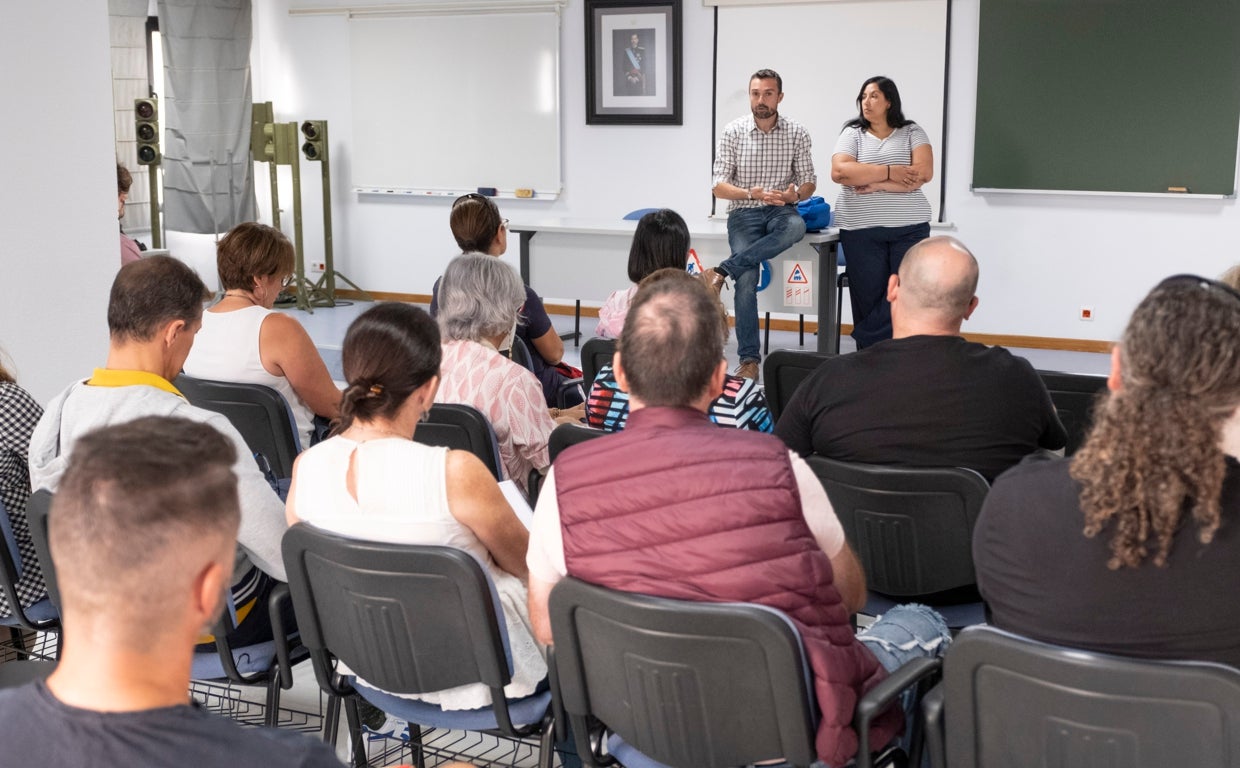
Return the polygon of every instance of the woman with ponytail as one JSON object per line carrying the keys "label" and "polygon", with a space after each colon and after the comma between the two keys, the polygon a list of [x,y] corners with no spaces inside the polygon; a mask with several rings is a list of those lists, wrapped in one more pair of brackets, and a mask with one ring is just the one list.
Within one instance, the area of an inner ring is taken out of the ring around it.
{"label": "woman with ponytail", "polygon": [[1071,459],[1023,463],[997,479],[975,527],[973,546],[979,586],[997,626],[1050,642],[1133,656],[1205,660],[1240,666],[1240,614],[1234,610],[1233,586],[1240,582],[1240,356],[1240,293],[1219,282],[1182,274],[1163,281],[1137,307],[1119,345],[1113,351],[1108,393],[1095,407],[1095,422],[1083,448]]}
{"label": "woman with ponytail", "polygon": [[[343,395],[340,418],[332,437],[302,453],[296,461],[287,506],[288,524],[304,522],[347,536],[382,542],[453,546],[471,553],[485,564],[495,584],[505,616],[514,666],[513,680],[504,690],[510,699],[530,695],[546,674],[546,665],[530,631],[527,607],[525,552],[529,533],[513,512],[489,470],[471,453],[415,443],[412,438],[420,418],[431,408],[438,387],[441,358],[440,334],[434,321],[422,310],[405,304],[381,303],[361,314],[349,327],[342,348],[343,367],[348,386]],[[472,709],[491,705],[489,689],[478,684],[412,697],[449,709]]]}

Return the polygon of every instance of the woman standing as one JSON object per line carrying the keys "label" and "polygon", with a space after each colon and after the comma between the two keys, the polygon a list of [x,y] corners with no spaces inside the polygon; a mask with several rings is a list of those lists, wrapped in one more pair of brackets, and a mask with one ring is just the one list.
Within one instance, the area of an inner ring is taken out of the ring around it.
{"label": "woman standing", "polygon": [[840,229],[840,241],[846,257],[854,327],[852,335],[859,349],[892,336],[890,305],[886,299],[888,280],[897,272],[906,251],[915,243],[929,236],[930,203],[920,189],[933,176],[933,151],[924,129],[904,116],[898,89],[893,81],[882,75],[865,80],[857,99],[859,115],[845,124],[832,156],[831,180],[843,185],[836,202],[835,223]]}

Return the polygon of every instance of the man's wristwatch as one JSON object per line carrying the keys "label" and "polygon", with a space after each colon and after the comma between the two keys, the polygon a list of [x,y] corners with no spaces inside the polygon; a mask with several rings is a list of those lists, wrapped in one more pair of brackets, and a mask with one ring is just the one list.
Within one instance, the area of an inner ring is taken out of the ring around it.
{"label": "man's wristwatch", "polygon": [[751,188],[746,188],[747,199],[749,200],[753,200],[752,192]]}

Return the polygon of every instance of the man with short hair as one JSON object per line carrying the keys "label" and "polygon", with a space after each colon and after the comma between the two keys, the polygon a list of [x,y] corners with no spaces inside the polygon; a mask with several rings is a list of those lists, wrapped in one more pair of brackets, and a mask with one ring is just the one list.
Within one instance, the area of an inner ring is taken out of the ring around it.
{"label": "man with short hair", "polygon": [[195,637],[215,622],[224,606],[222,595],[232,577],[239,520],[238,484],[232,468],[238,457],[234,443],[200,420],[151,416],[80,435],[60,481],[49,518],[50,546],[58,581],[66,640],[57,668],[47,680],[0,692],[0,737],[7,764],[59,766],[116,765],[218,768],[340,768],[330,747],[301,734],[245,727],[205,712],[187,698]]}
{"label": "man with short hair", "polygon": [[[631,397],[627,429],[568,448],[556,460],[539,495],[528,549],[530,616],[537,638],[546,643],[552,642],[547,603],[553,585],[567,575],[613,589],[684,600],[758,603],[784,611],[798,628],[814,673],[817,703],[823,714],[816,743],[820,758],[833,765],[845,764],[857,750],[857,736],[850,728],[855,700],[885,676],[882,665],[892,669],[908,658],[944,648],[949,633],[939,617],[928,609],[903,606],[892,610],[870,640],[875,648],[856,639],[848,617],[866,602],[864,576],[820,483],[805,462],[768,434],[716,427],[705,414],[711,401],[720,391],[726,371],[722,342],[725,328],[714,298],[696,279],[682,275],[642,286],[633,299],[614,360],[616,378]],[[884,745],[900,727],[898,713],[888,712],[876,723],[871,744]],[[886,633],[899,621],[898,636]]]}
{"label": "man with short hair", "polygon": [[708,285],[718,293],[727,278],[733,279],[739,366],[735,374],[755,380],[759,377],[760,350],[756,292],[761,264],[788,249],[802,238],[807,230],[795,204],[810,197],[816,189],[816,176],[811,155],[812,143],[807,129],[779,114],[778,106],[783,100],[782,79],[774,70],[761,69],[750,78],[749,89],[751,113],[727,124],[717,146],[713,172],[713,195],[728,202],[728,237],[731,257],[702,274]]}
{"label": "man with short hair", "polygon": [[829,358],[798,387],[782,413],[774,432],[801,456],[814,453],[841,461],[917,467],[963,467],[976,470],[989,481],[1039,448],[1054,450],[1065,447],[1067,436],[1044,385],[1028,361],[1002,349],[964,340],[959,330],[977,306],[978,265],[972,253],[957,239],[945,236],[926,239],[910,248],[897,274],[890,277],[887,296],[892,308],[893,338],[854,353]]}
{"label": "man with short hair", "polygon": [[[98,428],[150,415],[177,416],[207,424],[231,439],[237,453],[233,469],[237,476],[242,510],[236,568],[231,582],[238,627],[229,639],[239,646],[271,639],[266,597],[276,582],[286,578],[279,546],[286,525],[283,504],[260,471],[245,441],[225,416],[190,405],[171,382],[178,375],[199,329],[206,288],[192,268],[169,256],[156,256],[122,266],[113,283],[108,309],[109,351],[105,367],[97,369],[88,380],[76,382],[49,403],[32,436],[29,452],[31,488],[56,491],[79,437]],[[135,562],[146,543],[132,541]],[[132,599],[143,600],[143,590],[137,590]]]}

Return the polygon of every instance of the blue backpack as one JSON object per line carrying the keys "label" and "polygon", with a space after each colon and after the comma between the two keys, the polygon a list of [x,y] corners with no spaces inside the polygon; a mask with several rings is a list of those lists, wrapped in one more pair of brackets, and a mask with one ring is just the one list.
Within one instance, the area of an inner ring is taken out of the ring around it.
{"label": "blue backpack", "polygon": [[798,203],[797,208],[799,213],[804,220],[808,231],[819,231],[830,226],[831,222],[831,209],[822,196],[813,196]]}

